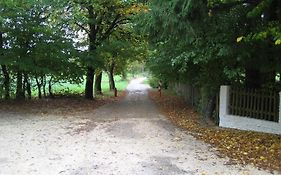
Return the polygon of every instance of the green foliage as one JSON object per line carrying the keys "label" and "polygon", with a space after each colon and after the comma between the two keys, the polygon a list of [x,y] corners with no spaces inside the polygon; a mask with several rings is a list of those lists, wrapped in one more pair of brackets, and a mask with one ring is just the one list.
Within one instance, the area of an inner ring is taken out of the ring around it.
{"label": "green foliage", "polygon": [[[180,0],[166,1],[154,1],[149,4],[151,11],[148,13],[144,13],[139,17],[144,19],[139,25],[144,28],[143,32],[148,34],[151,46],[151,53],[148,65],[153,73],[159,76],[164,76],[168,79],[178,81],[189,81],[201,86],[217,87],[224,82],[232,81],[241,78],[242,68],[255,61],[257,69],[268,69],[272,64],[263,59],[266,55],[265,51],[270,49],[267,43],[269,38],[274,38],[276,44],[281,43],[278,38],[279,27],[273,24],[267,32],[257,32],[261,29],[265,22],[257,11],[257,9],[265,10],[271,5],[272,1],[263,1],[256,6],[246,5],[238,1],[233,0],[227,1],[209,1],[207,5],[204,1]],[[277,59],[279,47],[273,47],[271,53],[275,54]],[[258,46],[260,51],[257,55],[257,48],[252,47],[253,43]],[[249,19],[249,13],[251,17],[256,16],[256,19]],[[261,41],[260,43],[256,43],[253,39]],[[241,45],[241,41],[249,41]],[[276,64],[278,60],[275,61],[271,62]],[[269,27],[272,22],[267,23]],[[209,8],[214,8],[211,12]],[[252,34],[247,34],[250,30]],[[243,37],[245,33],[248,37]],[[147,27],[143,24],[149,24]],[[240,44],[235,43],[236,41]]]}
{"label": "green foliage", "polygon": [[[140,51],[138,44],[134,43],[141,41],[133,36],[131,17],[141,11],[143,6],[134,1],[112,0],[101,1],[57,0],[28,1],[24,2],[17,0],[0,1],[0,33],[3,34],[3,43],[0,48],[0,65],[7,66],[9,75],[6,79],[11,79],[8,86],[11,86],[9,94],[15,94],[14,90],[26,92],[29,85],[36,86],[38,90],[42,89],[44,91],[48,87],[60,82],[73,83],[81,83],[86,71],[89,66],[98,69],[106,69],[107,64],[112,57],[118,64],[115,71],[120,74],[129,62],[129,59],[138,59]],[[1,83],[4,82],[4,74],[0,74]],[[114,33],[114,40],[108,38]],[[128,37],[132,37],[134,41],[129,41]],[[118,41],[125,39],[126,42]],[[1,89],[5,90],[1,85]]]}
{"label": "green foliage", "polygon": [[154,77],[150,77],[148,80],[148,85],[149,83],[150,87],[154,88],[158,88],[158,87],[160,80],[159,78]]}
{"label": "green foliage", "polygon": [[[245,70],[257,70],[263,74],[270,72],[280,72],[280,65],[281,61],[280,56],[280,18],[280,1],[276,0],[263,0],[259,2],[247,2],[240,0],[210,0],[206,1],[202,0],[178,0],[164,1],[156,0],[148,3],[150,11],[143,13],[139,16],[139,21],[138,26],[143,35],[147,37],[150,45],[150,52],[147,64],[153,76],[172,82],[178,82],[189,83],[196,86],[200,89],[202,95],[201,102],[201,108],[203,111],[219,90],[220,85],[227,84],[241,84],[245,86],[248,75]],[[265,77],[263,80],[255,80],[265,84],[268,81]]]}
{"label": "green foliage", "polygon": [[281,6],[281,2],[277,0],[265,0],[249,2],[244,2],[240,0],[222,0],[224,1],[216,0],[208,0],[209,2],[209,7],[212,8],[218,8],[224,10],[228,10],[234,8],[239,5],[243,4],[244,6],[248,6],[249,8],[247,11],[247,15],[244,17],[255,22],[255,26],[250,30],[249,29],[250,33],[246,33],[247,37],[248,38],[244,41],[251,41],[255,40],[264,41],[269,40],[275,42],[276,45],[278,45],[280,41],[281,31],[280,26],[281,12],[280,10]]}
{"label": "green foliage", "polygon": [[[85,80],[82,81],[84,82],[77,84],[78,83],[72,84],[68,82],[59,82],[53,85],[53,90],[54,94],[59,94],[63,95],[70,94],[81,94],[84,92],[84,88]],[[128,84],[128,80],[124,80],[119,76],[115,76],[116,83],[116,87],[118,90],[119,91],[124,91],[126,88]],[[109,79],[107,75],[106,74],[103,76],[103,80],[101,85],[103,90],[103,93],[108,94],[110,93],[110,90],[108,84]],[[35,88],[34,91],[35,93]]]}
{"label": "green foliage", "polygon": [[[49,6],[49,1],[46,1],[47,4],[34,2],[34,4],[30,3],[22,4],[13,4],[13,6],[8,6],[2,9],[2,18],[5,19],[2,24],[0,29],[5,35],[5,44],[3,57],[0,61],[0,64],[9,65],[12,70],[18,70],[27,72],[33,75],[41,75],[50,74],[54,75],[58,78],[73,79],[77,79],[80,73],[79,68],[73,56],[76,52],[71,39],[69,39],[65,31],[61,31],[62,26],[52,22],[49,20],[49,16],[56,8],[53,6]],[[9,12],[14,9],[14,14]],[[18,8],[14,6],[19,5]]]}

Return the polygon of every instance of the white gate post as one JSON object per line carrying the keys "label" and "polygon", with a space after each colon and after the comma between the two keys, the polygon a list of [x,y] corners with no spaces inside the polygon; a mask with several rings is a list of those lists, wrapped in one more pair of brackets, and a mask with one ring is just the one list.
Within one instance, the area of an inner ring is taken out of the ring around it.
{"label": "white gate post", "polygon": [[220,89],[220,97],[219,112],[219,117],[222,118],[229,114],[229,108],[228,110],[229,106],[230,94],[229,95],[230,91],[229,93],[230,89],[230,86],[221,86]]}
{"label": "white gate post", "polygon": [[279,92],[279,120],[278,122],[281,126],[281,92]]}

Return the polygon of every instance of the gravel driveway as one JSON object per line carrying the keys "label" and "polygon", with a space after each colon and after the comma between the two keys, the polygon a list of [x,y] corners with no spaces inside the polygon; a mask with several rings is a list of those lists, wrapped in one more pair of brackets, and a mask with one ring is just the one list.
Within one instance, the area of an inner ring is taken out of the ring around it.
{"label": "gravel driveway", "polygon": [[242,167],[238,165],[231,165],[227,159],[218,157],[217,152],[208,145],[202,142],[197,140],[174,126],[163,116],[159,112],[153,102],[148,99],[147,92],[148,87],[140,82],[144,79],[138,79],[131,81],[128,87],[128,94],[123,100],[103,106],[92,113],[87,112],[74,114],[68,117],[47,115],[32,115],[16,113],[8,113],[0,112],[0,175],[85,175],[89,174],[93,175],[104,174],[108,175],[112,174],[121,175],[170,175],[174,174],[201,175],[206,174],[246,175],[250,174],[255,175],[265,175],[270,173],[260,170],[250,166]]}

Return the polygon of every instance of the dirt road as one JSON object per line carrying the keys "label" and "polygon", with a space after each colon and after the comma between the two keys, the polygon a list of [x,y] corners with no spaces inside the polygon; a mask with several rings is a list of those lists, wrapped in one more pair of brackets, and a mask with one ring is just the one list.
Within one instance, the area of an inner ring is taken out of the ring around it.
{"label": "dirt road", "polygon": [[143,79],[132,80],[128,87],[128,94],[124,100],[106,105],[91,113],[87,112],[81,112],[68,117],[47,115],[32,115],[28,114],[0,112],[0,174],[7,175],[84,175],[88,174],[92,175],[103,174],[108,175],[112,174],[121,175],[164,175],[181,174],[194,175],[208,174],[246,175],[250,174],[257,175],[265,175],[270,173],[260,170],[250,166],[244,167],[237,165],[230,165],[227,159],[218,157],[216,151],[212,149],[209,145],[197,140],[174,126],[163,116],[159,112],[154,104],[148,99],[147,92],[147,86],[141,83]]}

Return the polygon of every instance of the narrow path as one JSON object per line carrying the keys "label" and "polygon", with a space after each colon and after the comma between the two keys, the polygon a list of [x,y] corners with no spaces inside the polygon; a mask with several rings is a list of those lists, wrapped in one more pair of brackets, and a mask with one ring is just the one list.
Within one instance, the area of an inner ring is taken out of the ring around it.
{"label": "narrow path", "polygon": [[147,95],[147,86],[141,83],[143,79],[138,79],[131,82],[128,87],[128,94],[124,100],[101,107],[93,113],[81,113],[68,118],[57,116],[30,116],[18,114],[7,114],[0,113],[0,174],[7,175],[39,175],[53,175],[57,174],[66,175],[106,174],[127,175],[163,175],[182,174],[193,175],[210,174],[245,175],[249,174],[258,175],[265,175],[270,173],[256,169],[250,166],[244,167],[236,165],[229,165],[229,160],[218,157],[216,151],[212,149],[209,145],[197,140],[171,124],[165,117],[161,115],[152,101],[150,101]]}

